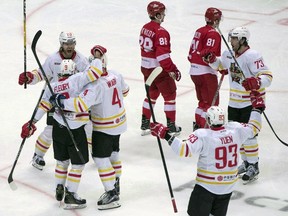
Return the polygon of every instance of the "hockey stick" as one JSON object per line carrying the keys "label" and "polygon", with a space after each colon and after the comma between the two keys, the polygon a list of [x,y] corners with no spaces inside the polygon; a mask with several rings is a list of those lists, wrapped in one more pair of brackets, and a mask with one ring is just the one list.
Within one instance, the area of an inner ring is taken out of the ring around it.
{"label": "hockey stick", "polygon": [[[32,42],[31,48],[38,65],[42,73],[49,90],[51,93],[51,95],[55,95],[49,81],[43,68],[40,62],[36,52],[36,45],[39,39],[42,34],[42,32],[40,29],[35,35]],[[79,157],[82,163],[85,163],[82,153],[79,150],[77,146],[77,144],[72,133],[68,123],[65,117],[62,108],[57,105],[56,105],[63,120],[68,132],[71,139],[73,143]]]}
{"label": "hockey stick", "polygon": [[[228,50],[231,55],[237,66],[240,70],[244,79],[245,79],[245,76],[238,62],[233,54],[233,53],[228,44],[219,27],[218,25],[217,28],[217,29],[221,36]],[[286,146],[288,146],[288,144],[280,139],[276,133],[269,120],[264,111],[263,112],[264,116],[272,131],[276,137],[280,142]]]}
{"label": "hockey stick", "polygon": [[[156,120],[151,100],[149,93],[149,89],[152,83],[155,79],[162,71],[163,70],[162,67],[158,67],[154,69],[148,78],[145,83],[145,88],[147,96],[150,109],[153,122],[156,123]],[[157,139],[160,152],[162,161],[163,163],[165,173],[169,189],[171,198],[172,204],[174,211],[174,213],[177,213],[178,210],[177,209],[176,202],[173,193],[172,189],[168,172],[167,168],[163,151],[160,139],[157,135]]]}
{"label": "hockey stick", "polygon": [[[222,83],[224,79],[225,74],[224,73],[222,74],[221,75],[217,88],[211,104],[211,106],[214,106],[219,95],[219,93]],[[207,128],[207,124],[208,124],[206,120],[204,127],[205,128]]]}
{"label": "hockey stick", "polygon": [[[27,62],[26,53],[26,0],[23,0],[23,32],[24,36],[23,34],[24,38],[24,76],[26,77]],[[27,87],[27,83],[25,80],[24,85],[24,89],[28,88]]]}
{"label": "hockey stick", "polygon": [[[8,182],[12,190],[16,190],[17,188],[17,187],[13,179],[13,173],[15,168],[21,152],[23,147],[26,140],[26,136],[25,138],[23,138],[21,143],[15,160],[13,164],[12,168],[8,177]],[[42,90],[39,98],[32,115],[30,119],[28,127],[30,129],[34,118],[37,112],[38,108],[39,105],[45,90],[46,86],[46,84],[45,84]]]}

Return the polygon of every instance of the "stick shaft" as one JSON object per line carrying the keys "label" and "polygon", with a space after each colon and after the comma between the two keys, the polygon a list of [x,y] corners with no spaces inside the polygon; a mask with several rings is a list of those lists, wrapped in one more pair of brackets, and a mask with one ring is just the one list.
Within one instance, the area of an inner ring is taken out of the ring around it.
{"label": "stick shaft", "polygon": [[[13,164],[12,168],[8,177],[8,183],[11,184],[9,183],[13,182],[13,176],[14,170],[16,166],[17,162],[22,151],[22,149],[26,140],[26,136],[22,141],[19,148],[16,158]],[[45,90],[46,86],[46,84],[45,84],[42,90],[39,98],[32,114],[30,119],[29,128],[31,128],[31,125],[34,118],[37,112],[38,108],[39,105]]]}
{"label": "stick shaft", "polygon": [[[26,0],[23,0],[23,30],[24,46],[24,70],[25,76],[26,78],[27,62],[26,47]],[[24,85],[24,89],[28,88],[27,87],[27,83],[25,81]]]}
{"label": "stick shaft", "polygon": [[[163,151],[160,138],[157,135],[157,140],[160,152],[161,158],[163,165],[167,182],[169,190],[174,213],[176,213],[178,212],[175,199],[174,196],[171,184],[167,167],[164,154]],[[151,74],[150,76],[147,80],[145,84],[145,88],[148,101],[151,114],[153,122],[156,123],[156,120],[152,104],[151,99],[149,93],[149,88],[155,78],[156,78],[162,70],[159,73],[159,68],[156,68]],[[154,79],[153,80],[149,79],[152,77],[154,77]],[[155,74],[152,73],[155,72]],[[156,73],[156,77],[155,75]]]}

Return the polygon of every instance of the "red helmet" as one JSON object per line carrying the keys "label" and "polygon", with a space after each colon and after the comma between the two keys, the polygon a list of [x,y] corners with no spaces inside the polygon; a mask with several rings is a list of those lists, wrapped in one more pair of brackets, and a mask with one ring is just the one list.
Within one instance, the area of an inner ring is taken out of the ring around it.
{"label": "red helmet", "polygon": [[147,7],[147,11],[150,17],[155,17],[156,15],[157,14],[162,12],[166,9],[164,4],[158,1],[153,1],[149,3]]}
{"label": "red helmet", "polygon": [[205,17],[206,22],[214,22],[216,20],[221,20],[222,14],[222,13],[219,9],[215,8],[211,8],[213,7],[209,8],[206,10]]}

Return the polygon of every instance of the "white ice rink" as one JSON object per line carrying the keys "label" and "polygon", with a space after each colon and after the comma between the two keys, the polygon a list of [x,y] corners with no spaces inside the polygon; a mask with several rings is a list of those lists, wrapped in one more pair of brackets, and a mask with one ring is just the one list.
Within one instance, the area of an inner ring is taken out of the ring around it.
{"label": "white ice rink", "polygon": [[[78,216],[100,215],[107,216],[162,216],[177,215],[185,216],[188,202],[196,173],[197,156],[187,159],[178,158],[163,140],[162,145],[178,210],[178,214],[174,213],[156,138],[151,136],[140,137],[141,107],[145,92],[140,66],[140,53],[138,43],[138,37],[141,26],[149,20],[146,12],[147,0],[81,0],[27,0],[27,69],[31,70],[38,67],[31,51],[31,41],[38,30],[44,31],[36,47],[41,63],[50,54],[59,48],[58,37],[61,31],[73,31],[77,38],[76,49],[88,57],[92,46],[99,43],[108,49],[109,68],[121,71],[130,87],[130,95],[125,99],[128,118],[128,130],[121,138],[121,156],[123,164],[123,174],[121,180],[121,208],[104,211],[97,210],[96,203],[103,190],[95,165],[91,159],[83,172],[79,195],[87,200],[87,208],[73,211],[63,210],[54,197],[54,169],[53,148],[50,149],[45,157],[46,165],[44,171],[39,171],[32,167],[30,162],[34,151],[34,143],[45,124],[45,117],[37,125],[38,129],[34,135],[26,141],[13,176],[19,190],[12,191],[6,181],[22,140],[20,134],[22,125],[30,119],[43,85],[42,83],[24,88],[18,85],[18,76],[24,69],[23,16],[23,5],[21,0],[1,0],[0,5],[0,58],[1,72],[0,111],[1,115],[0,146],[0,216],[53,216],[57,215]],[[283,141],[288,142],[288,80],[287,76],[288,66],[288,0],[163,0],[167,7],[165,22],[161,25],[170,32],[172,47],[172,58],[182,73],[182,80],[178,83],[177,112],[177,124],[184,128],[180,138],[186,138],[191,131],[194,118],[194,111],[197,105],[194,87],[188,74],[189,66],[187,59],[188,50],[195,30],[204,24],[204,12],[209,7],[217,7],[223,11],[224,19],[220,26],[225,38],[231,28],[243,25],[247,26],[251,32],[250,47],[261,52],[274,75],[273,84],[268,88],[266,113],[276,132]],[[281,216],[288,215],[288,148],[279,142],[263,116],[263,128],[259,136],[260,162],[260,173],[258,181],[245,186],[239,181],[228,211],[228,216]],[[226,77],[220,91],[220,105],[226,109],[227,105],[229,84]],[[160,99],[155,108],[156,120],[165,123],[162,100]],[[222,50],[226,49],[224,42]]]}

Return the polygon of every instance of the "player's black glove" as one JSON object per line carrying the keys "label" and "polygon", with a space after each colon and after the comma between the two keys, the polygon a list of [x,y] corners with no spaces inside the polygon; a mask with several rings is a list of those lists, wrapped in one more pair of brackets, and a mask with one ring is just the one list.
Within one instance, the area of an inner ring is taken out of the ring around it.
{"label": "player's black glove", "polygon": [[67,98],[62,94],[53,94],[50,98],[49,100],[52,105],[55,106],[59,107],[63,109],[64,107],[63,101],[61,101]]}

